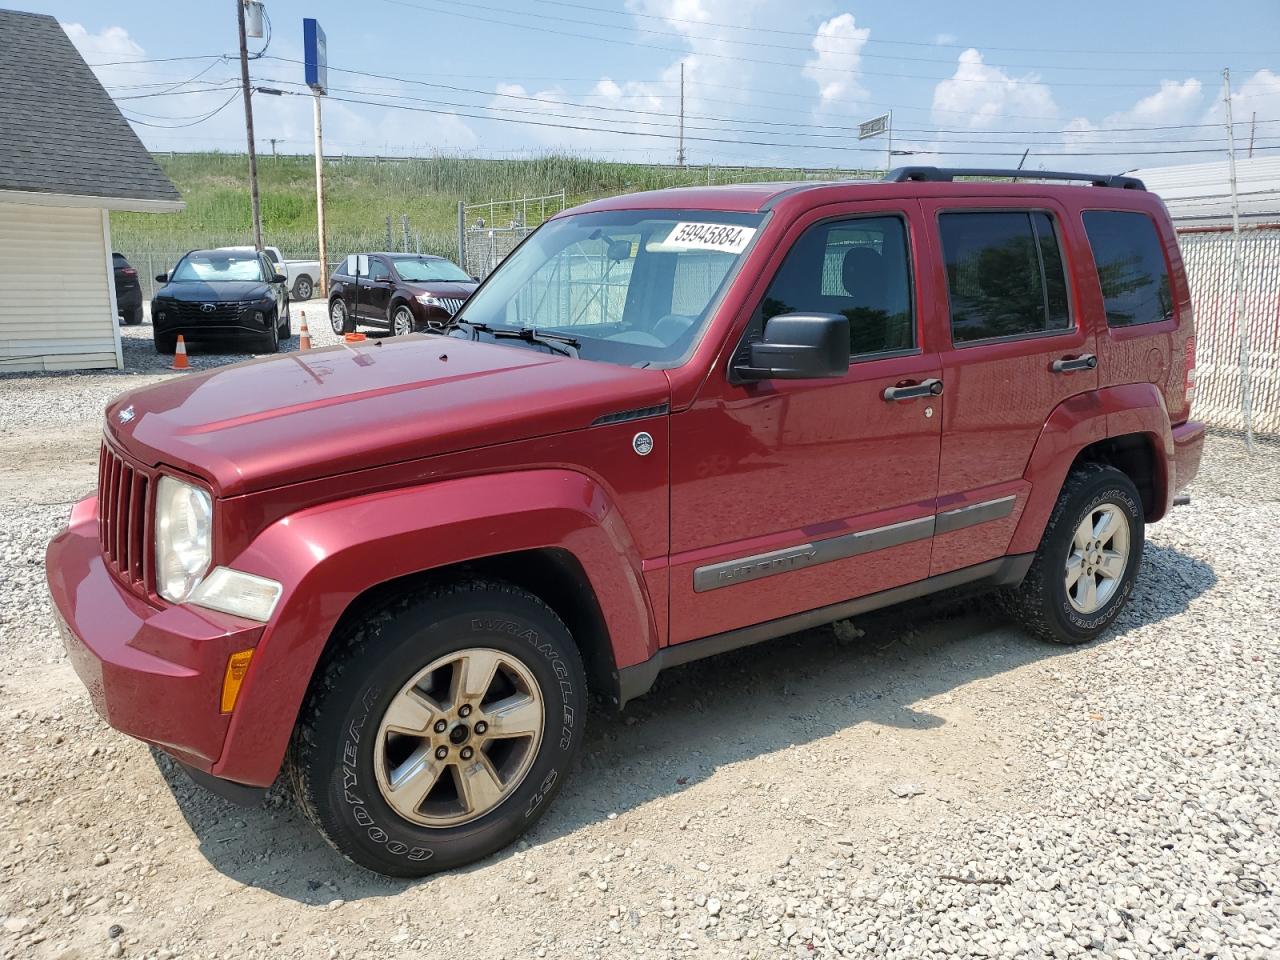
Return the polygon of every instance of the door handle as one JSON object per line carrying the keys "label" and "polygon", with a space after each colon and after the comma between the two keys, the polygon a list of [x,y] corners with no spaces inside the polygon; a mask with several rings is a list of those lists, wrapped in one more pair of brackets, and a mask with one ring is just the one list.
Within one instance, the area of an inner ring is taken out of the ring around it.
{"label": "door handle", "polygon": [[1061,373],[1093,369],[1097,367],[1097,359],[1095,355],[1087,354],[1074,358],[1064,358],[1053,361],[1051,368],[1052,372]]}
{"label": "door handle", "polygon": [[914,384],[887,387],[883,392],[883,399],[890,402],[940,396],[943,392],[943,381],[935,378],[929,378]]}

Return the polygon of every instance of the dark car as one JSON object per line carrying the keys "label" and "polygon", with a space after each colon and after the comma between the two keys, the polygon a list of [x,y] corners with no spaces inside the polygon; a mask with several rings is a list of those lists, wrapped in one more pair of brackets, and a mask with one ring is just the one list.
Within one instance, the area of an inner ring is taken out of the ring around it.
{"label": "dark car", "polygon": [[112,253],[117,311],[123,323],[127,325],[139,325],[142,321],[142,293],[136,269],[130,265],[125,257],[118,253]]}
{"label": "dark car", "polygon": [[329,286],[329,312],[335,334],[362,324],[386,328],[396,335],[443,329],[478,285],[478,281],[450,260],[435,256],[393,253],[370,253],[348,256],[331,278]]}
{"label": "dark car", "polygon": [[163,285],[153,297],[151,312],[156,350],[162,353],[174,353],[177,335],[182,334],[187,341],[250,341],[255,352],[276,353],[281,340],[292,336],[286,279],[264,255],[252,250],[211,249],[191,251],[183,257],[171,272],[155,277]]}

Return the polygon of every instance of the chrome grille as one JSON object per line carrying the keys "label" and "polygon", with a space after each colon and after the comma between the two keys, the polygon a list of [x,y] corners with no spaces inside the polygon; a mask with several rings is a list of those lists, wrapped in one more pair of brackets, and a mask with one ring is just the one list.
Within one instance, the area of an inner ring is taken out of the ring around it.
{"label": "chrome grille", "polygon": [[438,298],[444,308],[451,316],[457,313],[461,308],[464,302],[463,298]]}
{"label": "chrome grille", "polygon": [[132,465],[114,451],[104,441],[100,456],[98,492],[98,531],[104,559],[109,569],[133,591],[144,594],[150,571],[149,533],[151,526],[150,494],[151,476],[142,468]]}

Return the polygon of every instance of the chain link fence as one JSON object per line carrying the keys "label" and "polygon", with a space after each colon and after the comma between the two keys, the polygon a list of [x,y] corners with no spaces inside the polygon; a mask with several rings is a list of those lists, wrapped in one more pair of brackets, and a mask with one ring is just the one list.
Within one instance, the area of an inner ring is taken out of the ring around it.
{"label": "chain link fence", "polygon": [[1244,370],[1241,363],[1241,329],[1247,332],[1253,430],[1261,434],[1280,435],[1280,228],[1245,230],[1240,234],[1242,278],[1237,314],[1238,322],[1233,322],[1233,296],[1234,282],[1233,239],[1231,232],[1181,232],[1179,242],[1195,306],[1196,335],[1196,391],[1192,416],[1213,426],[1242,431],[1246,425],[1243,407]]}
{"label": "chain link fence", "polygon": [[566,192],[547,195],[459,205],[458,244],[457,257],[461,266],[471,275],[483,278],[494,269],[520,242],[549,217],[566,208]]}

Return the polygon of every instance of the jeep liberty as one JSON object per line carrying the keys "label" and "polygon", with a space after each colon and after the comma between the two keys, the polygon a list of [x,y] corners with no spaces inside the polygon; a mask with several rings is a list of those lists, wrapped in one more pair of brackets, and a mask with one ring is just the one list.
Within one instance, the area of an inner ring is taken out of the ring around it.
{"label": "jeep liberty", "polygon": [[1188,419],[1194,380],[1194,320],[1178,244],[1164,204],[1133,178],[1038,173],[1019,183],[1012,172],[912,167],[875,181],[668,189],[592,202],[548,220],[499,266],[440,334],[396,337],[246,362],[129,391],[107,406],[97,493],[79,502],[47,550],[47,580],[68,653],[96,708],[114,728],[162,749],[206,787],[250,803],[284,773],[305,816],[350,860],[387,875],[415,876],[468,863],[508,845],[541,816],[565,782],[583,738],[589,694],[618,706],[647,692],[661,669],[960,585],[990,587],[1028,631],[1053,643],[1084,644],[1108,629],[1129,596],[1142,561],[1145,525],[1162,519],[1199,467],[1204,428]]}

